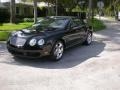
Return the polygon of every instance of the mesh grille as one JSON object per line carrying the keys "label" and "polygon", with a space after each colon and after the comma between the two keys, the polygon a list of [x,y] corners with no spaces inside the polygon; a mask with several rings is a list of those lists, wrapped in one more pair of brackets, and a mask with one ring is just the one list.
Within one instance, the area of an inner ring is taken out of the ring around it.
{"label": "mesh grille", "polygon": [[26,44],[26,39],[25,38],[13,37],[10,39],[10,44],[16,46],[24,46],[25,42]]}

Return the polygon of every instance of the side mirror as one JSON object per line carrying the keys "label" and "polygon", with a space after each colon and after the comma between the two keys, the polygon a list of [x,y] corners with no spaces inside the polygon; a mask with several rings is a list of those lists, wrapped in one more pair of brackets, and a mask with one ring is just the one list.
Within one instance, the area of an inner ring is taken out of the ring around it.
{"label": "side mirror", "polygon": [[94,28],[92,26],[88,26],[90,27],[88,28],[92,30]]}
{"label": "side mirror", "polygon": [[85,19],[84,18],[84,23],[87,24],[87,20]]}
{"label": "side mirror", "polygon": [[41,29],[38,27],[36,27],[36,31],[39,31]]}

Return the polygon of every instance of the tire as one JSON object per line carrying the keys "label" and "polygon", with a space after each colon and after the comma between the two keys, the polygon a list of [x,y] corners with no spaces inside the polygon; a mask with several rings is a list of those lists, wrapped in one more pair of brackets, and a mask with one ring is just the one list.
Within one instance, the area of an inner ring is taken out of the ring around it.
{"label": "tire", "polygon": [[90,45],[92,42],[92,33],[90,31],[87,35],[87,37],[84,43],[86,45]]}
{"label": "tire", "polygon": [[61,41],[57,41],[54,45],[52,51],[51,52],[51,56],[50,56],[52,61],[58,61],[62,58],[64,51],[64,46],[62,42]]}

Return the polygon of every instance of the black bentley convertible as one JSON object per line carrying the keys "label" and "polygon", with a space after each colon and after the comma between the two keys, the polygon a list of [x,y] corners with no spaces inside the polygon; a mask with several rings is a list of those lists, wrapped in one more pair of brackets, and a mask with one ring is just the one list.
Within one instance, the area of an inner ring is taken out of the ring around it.
{"label": "black bentley convertible", "polygon": [[46,17],[40,20],[35,24],[28,28],[18,31],[11,33],[11,34],[7,42],[7,47],[9,52],[13,55],[18,57],[22,57],[37,58],[44,56],[50,56],[52,60],[60,60],[62,57],[65,49],[73,46],[77,44],[83,43],[87,45],[90,45],[92,41],[92,27],[79,18],[75,17],[63,16],[53,16],[51,17]]}

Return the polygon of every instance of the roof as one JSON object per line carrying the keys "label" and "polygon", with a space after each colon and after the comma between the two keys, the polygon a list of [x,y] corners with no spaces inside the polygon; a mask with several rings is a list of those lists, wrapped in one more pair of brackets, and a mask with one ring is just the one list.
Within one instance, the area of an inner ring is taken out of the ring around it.
{"label": "roof", "polygon": [[49,16],[52,18],[73,18],[73,16]]}
{"label": "roof", "polygon": [[71,16],[47,16],[51,18],[62,19],[70,19],[77,18],[79,17]]}
{"label": "roof", "polygon": [[[16,2],[16,5],[20,4],[30,6],[34,6],[33,2]],[[48,3],[42,2],[38,2],[37,5],[39,7],[48,7]],[[3,2],[2,4],[6,6],[9,6],[10,4],[10,2]],[[54,5],[50,4],[50,8],[51,7]]]}
{"label": "roof", "polygon": [[[21,4],[19,5],[23,4],[21,5],[33,6],[33,3],[27,3],[21,2],[17,2],[16,5],[17,5]],[[5,6],[10,6],[10,2],[3,2],[2,4]]]}

